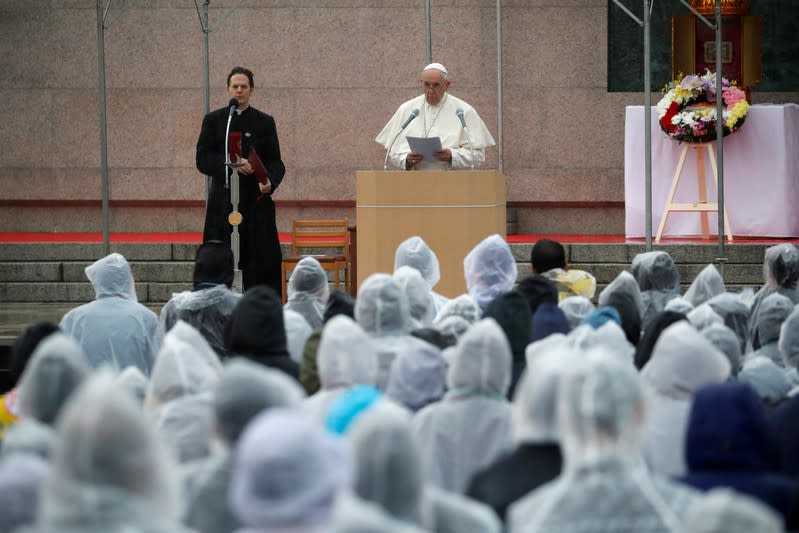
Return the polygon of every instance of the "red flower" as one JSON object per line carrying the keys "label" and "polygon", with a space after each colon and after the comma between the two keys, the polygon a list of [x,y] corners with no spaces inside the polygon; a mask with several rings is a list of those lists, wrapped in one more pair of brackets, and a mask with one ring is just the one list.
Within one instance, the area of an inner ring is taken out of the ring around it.
{"label": "red flower", "polygon": [[676,102],[672,102],[669,107],[664,116],[660,119],[660,123],[662,127],[670,132],[674,132],[676,130],[676,126],[672,124],[671,120],[678,112],[681,106]]}

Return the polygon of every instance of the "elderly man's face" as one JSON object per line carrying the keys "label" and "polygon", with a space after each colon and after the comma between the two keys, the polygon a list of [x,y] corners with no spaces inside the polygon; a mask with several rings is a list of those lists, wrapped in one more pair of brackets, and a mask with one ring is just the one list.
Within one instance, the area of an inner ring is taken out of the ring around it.
{"label": "elderly man's face", "polygon": [[443,73],[434,69],[423,71],[420,82],[428,105],[436,105],[440,102],[450,85],[450,81],[445,78]]}
{"label": "elderly man's face", "polygon": [[249,99],[253,90],[249,82],[247,75],[243,74],[236,74],[231,76],[228,88],[227,88],[230,98],[234,98],[238,101],[241,108],[246,107],[249,103]]}

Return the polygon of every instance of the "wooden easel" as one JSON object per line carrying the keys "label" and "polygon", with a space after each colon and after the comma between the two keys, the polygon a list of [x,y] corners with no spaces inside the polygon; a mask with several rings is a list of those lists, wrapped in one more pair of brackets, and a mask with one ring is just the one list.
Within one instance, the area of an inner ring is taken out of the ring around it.
{"label": "wooden easel", "polygon": [[[718,203],[707,203],[707,192],[705,172],[705,161],[704,154],[707,150],[712,170],[712,175],[714,182],[718,188],[718,170],[712,143],[694,144],[684,143],[681,152],[676,170],[672,180],[671,187],[664,206],[656,236],[655,242],[659,244],[669,213],[674,212],[699,212],[703,239],[709,239],[708,212],[718,212]],[[674,199],[689,148],[693,150],[696,156],[697,176],[699,200],[693,203],[674,203]],[[726,209],[725,208],[724,219],[724,227],[728,240],[732,243],[733,237]]]}

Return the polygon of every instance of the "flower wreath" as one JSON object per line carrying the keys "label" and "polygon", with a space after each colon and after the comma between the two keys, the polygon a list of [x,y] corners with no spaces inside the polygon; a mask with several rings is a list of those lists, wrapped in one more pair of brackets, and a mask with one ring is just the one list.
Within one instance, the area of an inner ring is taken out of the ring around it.
{"label": "flower wreath", "polygon": [[[704,75],[679,76],[665,86],[662,91],[664,95],[656,106],[661,128],[667,135],[675,140],[696,143],[709,142],[716,139],[716,76],[707,69]],[[733,83],[723,78],[722,82],[723,114],[723,135],[725,136],[739,129],[744,121],[749,109],[745,93]]]}

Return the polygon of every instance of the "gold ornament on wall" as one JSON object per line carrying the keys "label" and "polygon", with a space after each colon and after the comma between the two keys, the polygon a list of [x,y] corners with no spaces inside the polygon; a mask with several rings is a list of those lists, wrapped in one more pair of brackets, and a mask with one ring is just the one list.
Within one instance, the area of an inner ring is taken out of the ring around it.
{"label": "gold ornament on wall", "polygon": [[[751,0],[721,0],[721,15],[746,15],[750,8]],[[714,15],[716,0],[688,0],[692,7],[698,11],[701,15]]]}

